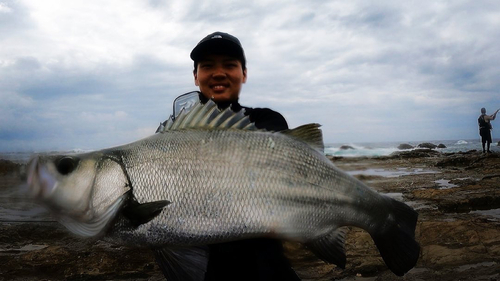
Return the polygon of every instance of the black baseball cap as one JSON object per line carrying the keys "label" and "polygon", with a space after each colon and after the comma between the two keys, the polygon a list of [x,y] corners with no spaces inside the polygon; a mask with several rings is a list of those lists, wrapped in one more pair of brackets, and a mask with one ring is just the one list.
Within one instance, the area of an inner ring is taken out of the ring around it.
{"label": "black baseball cap", "polygon": [[246,61],[244,51],[239,40],[234,36],[227,33],[219,32],[215,32],[208,35],[201,40],[192,51],[190,55],[191,59],[196,63],[205,56],[211,54],[222,54],[232,56],[240,60],[244,68]]}

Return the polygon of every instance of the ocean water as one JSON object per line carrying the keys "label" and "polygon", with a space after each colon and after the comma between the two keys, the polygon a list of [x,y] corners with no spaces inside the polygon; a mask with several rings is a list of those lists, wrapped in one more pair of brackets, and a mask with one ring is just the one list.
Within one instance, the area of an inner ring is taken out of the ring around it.
{"label": "ocean water", "polygon": [[33,152],[0,152],[0,159],[12,161],[12,162],[20,164],[25,164],[35,155],[43,154],[46,155],[52,155],[50,154],[57,155],[62,154],[67,155],[83,153],[87,152],[91,152],[91,150],[72,149],[74,150],[64,151],[53,151],[45,152],[47,151]]}
{"label": "ocean water", "polygon": [[[447,140],[425,141],[399,142],[356,143],[329,143],[325,144],[325,154],[333,156],[349,157],[380,156],[387,156],[397,151],[403,151],[397,148],[401,144],[409,144],[413,146],[417,149],[419,144],[424,143],[431,143],[436,145],[443,144],[447,147],[435,150],[443,153],[460,152],[466,152],[472,150],[482,151],[482,146],[479,139],[473,140],[463,140]],[[32,156],[38,153],[51,154],[74,154],[86,152],[90,152],[79,149],[75,149],[68,151],[34,152],[0,152],[0,158],[22,164],[27,162]],[[494,139],[489,150],[500,153],[500,146],[497,145],[500,139]],[[341,149],[342,146],[348,146],[353,149]]]}
{"label": "ocean water", "polygon": [[[479,139],[472,140],[470,139],[465,139],[461,140],[447,140],[425,141],[399,142],[362,143],[341,143],[325,144],[325,153],[328,155],[346,157],[380,156],[387,156],[397,151],[404,151],[397,148],[401,144],[409,144],[415,148],[412,149],[418,149],[418,145],[422,143],[431,143],[436,145],[443,144],[447,147],[445,148],[436,148],[435,150],[443,153],[462,152],[466,152],[472,150],[482,151],[482,145]],[[490,150],[494,152],[500,152],[500,146],[497,145],[500,139],[494,139],[491,145]],[[349,146],[353,149],[341,149],[342,146]]]}

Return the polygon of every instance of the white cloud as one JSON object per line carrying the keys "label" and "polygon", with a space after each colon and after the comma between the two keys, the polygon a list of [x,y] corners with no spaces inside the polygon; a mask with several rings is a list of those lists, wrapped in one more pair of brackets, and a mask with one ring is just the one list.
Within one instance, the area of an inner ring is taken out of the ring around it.
{"label": "white cloud", "polygon": [[439,1],[410,2],[384,1],[270,1],[264,0],[242,3],[231,1],[138,1],[134,0],[101,2],[49,0],[0,2],[0,77],[1,119],[0,134],[1,150],[21,144],[20,149],[42,147],[38,140],[43,139],[46,147],[68,149],[73,145],[96,148],[119,144],[145,136],[170,114],[171,102],[175,96],[193,90],[192,65],[188,55],[197,42],[208,33],[218,30],[234,34],[242,41],[248,60],[248,81],[243,90],[241,100],[244,105],[270,107],[284,114],[292,127],[309,122],[321,122],[326,142],[355,142],[439,139],[456,138],[458,132],[471,132],[459,138],[476,137],[475,120],[482,106],[500,107],[498,101],[500,66],[499,38],[500,24],[500,1]]}
{"label": "white cloud", "polygon": [[0,2],[0,13],[5,13],[3,14],[11,13],[12,11],[12,10],[6,3]]}

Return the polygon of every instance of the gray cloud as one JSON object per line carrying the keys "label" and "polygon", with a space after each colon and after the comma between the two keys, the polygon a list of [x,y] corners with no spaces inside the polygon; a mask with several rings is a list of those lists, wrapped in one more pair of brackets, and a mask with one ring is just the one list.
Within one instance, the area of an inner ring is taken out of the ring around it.
{"label": "gray cloud", "polygon": [[[495,1],[465,2],[331,1],[257,1],[243,5],[230,1],[187,1],[109,2],[101,8],[84,1],[68,2],[53,0],[43,4],[26,1],[0,1],[0,119],[0,150],[95,149],[129,142],[152,133],[158,124],[170,114],[171,103],[175,96],[195,89],[189,52],[204,35],[217,30],[233,33],[242,41],[248,60],[248,81],[243,90],[241,100],[244,105],[271,107],[283,113],[292,127],[309,122],[321,122],[326,142],[357,142],[476,138],[475,120],[482,106],[500,107],[498,103],[500,54],[497,50],[498,42],[500,4]],[[56,3],[57,10],[50,9]]]}

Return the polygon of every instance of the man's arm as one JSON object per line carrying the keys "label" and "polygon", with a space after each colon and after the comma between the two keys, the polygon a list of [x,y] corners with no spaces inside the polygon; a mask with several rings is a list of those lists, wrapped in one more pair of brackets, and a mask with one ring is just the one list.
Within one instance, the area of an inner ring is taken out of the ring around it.
{"label": "man's arm", "polygon": [[254,122],[256,127],[259,129],[264,129],[270,131],[280,131],[288,129],[288,125],[284,117],[279,113],[275,111],[268,108],[249,108],[245,107],[245,115],[249,116],[251,122]]}
{"label": "man's arm", "polygon": [[485,120],[487,121],[491,120],[495,120],[497,114],[500,110],[499,108],[494,114],[487,116],[489,115],[485,115]]}

